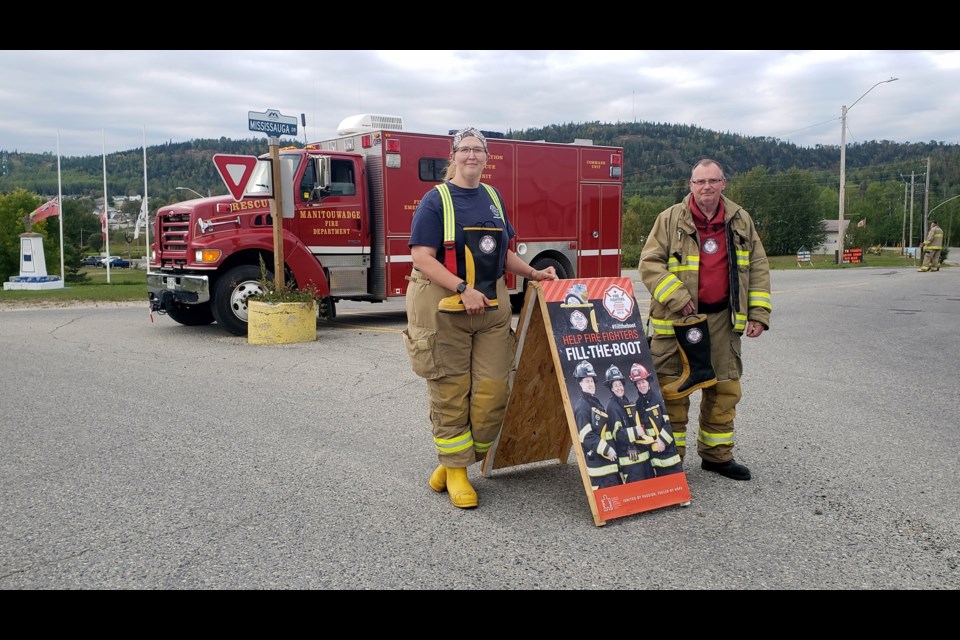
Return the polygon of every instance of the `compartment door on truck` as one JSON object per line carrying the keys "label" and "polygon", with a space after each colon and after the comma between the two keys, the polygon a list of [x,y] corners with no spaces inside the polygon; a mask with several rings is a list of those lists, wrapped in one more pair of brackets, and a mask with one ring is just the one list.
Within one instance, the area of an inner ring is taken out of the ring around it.
{"label": "compartment door on truck", "polygon": [[316,183],[313,163],[308,163],[302,179],[299,198],[305,201],[298,217],[300,237],[330,274],[331,295],[361,295],[367,292],[367,274],[371,249],[370,228],[361,200],[362,189],[358,188],[355,162],[351,159],[335,159],[331,160],[329,187],[323,198],[318,201],[316,196],[311,196],[312,189],[308,186]]}
{"label": "compartment door on truck", "polygon": [[582,278],[605,277],[617,277],[621,274],[620,255],[621,195],[622,189],[619,184],[581,184],[580,198],[581,202],[580,230],[578,243],[580,247],[579,266],[577,276]]}

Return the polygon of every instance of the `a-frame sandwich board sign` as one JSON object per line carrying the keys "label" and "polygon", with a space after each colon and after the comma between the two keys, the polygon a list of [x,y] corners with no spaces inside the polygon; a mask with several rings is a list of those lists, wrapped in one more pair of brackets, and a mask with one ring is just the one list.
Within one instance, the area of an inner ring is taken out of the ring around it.
{"label": "a-frame sandwich board sign", "polygon": [[530,282],[518,323],[514,379],[500,435],[483,462],[483,474],[489,477],[497,469],[555,459],[563,465],[573,448],[595,525],[603,526],[608,520],[690,501],[690,493],[673,438],[630,279],[621,277]]}

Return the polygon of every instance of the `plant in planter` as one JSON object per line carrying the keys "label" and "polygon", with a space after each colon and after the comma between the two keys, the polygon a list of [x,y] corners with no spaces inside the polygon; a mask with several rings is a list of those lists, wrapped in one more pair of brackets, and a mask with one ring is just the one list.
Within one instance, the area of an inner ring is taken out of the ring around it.
{"label": "plant in planter", "polygon": [[277,287],[274,279],[269,277],[262,257],[260,257],[260,292],[251,296],[248,301],[248,344],[279,344],[312,341],[316,340],[317,303],[322,297],[312,283],[300,288],[294,286],[289,281],[285,281],[282,287]]}

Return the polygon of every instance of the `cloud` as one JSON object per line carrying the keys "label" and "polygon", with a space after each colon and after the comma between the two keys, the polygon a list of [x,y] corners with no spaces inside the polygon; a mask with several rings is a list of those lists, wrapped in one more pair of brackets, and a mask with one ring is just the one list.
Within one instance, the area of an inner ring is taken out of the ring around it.
{"label": "cloud", "polygon": [[[692,125],[723,132],[777,138],[803,146],[839,145],[841,106],[848,105],[848,143],[875,140],[960,143],[956,114],[960,112],[959,53],[955,51],[676,51],[378,50],[296,51],[2,51],[0,56],[0,151],[55,152],[58,131],[63,155],[85,155],[139,148],[145,135],[148,145],[202,138],[258,138],[247,126],[246,112],[276,109],[289,116],[307,115],[306,137],[312,141],[335,137],[338,123],[349,115],[368,112],[403,116],[406,129],[440,134],[467,125],[503,132],[574,122],[649,122]],[[891,76],[900,80],[870,88]]]}

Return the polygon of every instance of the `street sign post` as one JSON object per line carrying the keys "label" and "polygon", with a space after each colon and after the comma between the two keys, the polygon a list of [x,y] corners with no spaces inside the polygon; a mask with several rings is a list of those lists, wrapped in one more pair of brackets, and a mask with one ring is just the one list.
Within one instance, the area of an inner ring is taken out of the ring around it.
{"label": "street sign post", "polygon": [[283,116],[278,110],[268,109],[264,112],[248,111],[248,125],[250,130],[265,133],[269,136],[268,143],[272,166],[273,197],[271,201],[271,208],[274,236],[274,277],[277,290],[282,290],[285,285],[282,217],[283,205],[280,162],[279,157],[279,139],[280,135],[297,136],[297,121],[295,117]]}
{"label": "street sign post", "polygon": [[234,199],[239,202],[242,198],[244,191],[258,161],[256,156],[221,154],[214,154],[213,160],[221,177]]}

